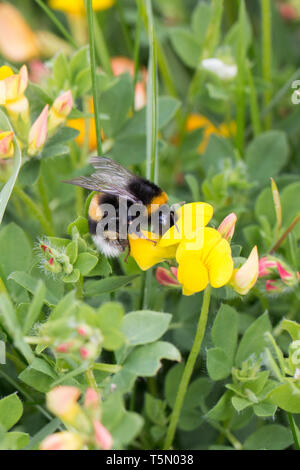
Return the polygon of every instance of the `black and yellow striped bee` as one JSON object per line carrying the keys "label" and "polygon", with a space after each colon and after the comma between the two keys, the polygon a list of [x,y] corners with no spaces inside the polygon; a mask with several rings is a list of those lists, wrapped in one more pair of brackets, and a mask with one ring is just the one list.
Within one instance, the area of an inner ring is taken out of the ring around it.
{"label": "black and yellow striped bee", "polygon": [[[89,205],[88,214],[89,230],[96,246],[106,257],[116,257],[123,253],[129,245],[128,238],[128,232],[139,214],[148,222],[156,212],[158,223],[156,232],[160,235],[175,223],[175,212],[167,205],[168,196],[161,188],[146,179],[135,175],[114,161],[106,157],[91,157],[90,162],[97,171],[88,177],[81,176],[65,182],[98,192],[92,198]],[[110,217],[107,207],[114,207],[114,216]],[[130,211],[135,204],[140,208],[140,213]],[[138,225],[139,236],[143,236],[141,230],[142,226]],[[121,236],[121,232],[126,235]]]}

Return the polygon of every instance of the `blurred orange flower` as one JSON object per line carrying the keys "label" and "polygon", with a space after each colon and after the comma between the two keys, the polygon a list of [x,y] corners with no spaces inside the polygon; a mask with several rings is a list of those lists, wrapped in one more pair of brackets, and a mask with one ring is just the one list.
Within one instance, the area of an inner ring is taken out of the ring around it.
{"label": "blurred orange flower", "polygon": [[13,5],[6,3],[0,3],[0,53],[11,62],[26,62],[33,58],[37,57],[39,54],[39,48],[37,39],[35,34],[28,25],[18,10]]}
{"label": "blurred orange flower", "polygon": [[198,148],[198,153],[203,153],[207,146],[211,135],[213,134],[225,137],[229,137],[235,135],[236,131],[236,123],[232,120],[229,125],[223,123],[217,127],[206,117],[204,115],[194,114],[189,114],[186,125],[186,130],[189,132],[195,131],[194,130],[203,128],[203,139],[201,143]]}
{"label": "blurred orange flower", "polygon": [[[79,131],[81,133],[77,136],[76,141],[80,147],[84,142],[85,130],[86,128],[85,119],[83,118],[74,119],[68,120],[68,126],[73,128]],[[95,120],[94,118],[89,118],[89,151],[96,149],[97,145],[97,138]],[[94,112],[93,98],[89,98],[89,111],[92,115]],[[102,137],[103,139],[103,134]]]}

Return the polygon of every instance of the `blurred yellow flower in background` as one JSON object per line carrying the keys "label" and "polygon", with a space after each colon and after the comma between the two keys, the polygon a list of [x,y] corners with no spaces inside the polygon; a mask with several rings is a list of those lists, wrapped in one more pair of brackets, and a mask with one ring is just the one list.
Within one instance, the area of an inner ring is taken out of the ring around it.
{"label": "blurred yellow flower in background", "polygon": [[203,153],[207,146],[211,135],[213,134],[218,135],[224,137],[230,137],[235,135],[236,131],[236,123],[232,120],[229,125],[223,123],[217,127],[206,117],[204,115],[194,114],[189,114],[186,125],[186,130],[189,132],[195,131],[194,130],[203,128],[203,139],[201,143],[198,148],[199,153]]}
{"label": "blurred yellow flower in background", "polygon": [[[84,0],[50,0],[49,3],[50,7],[54,9],[60,10],[66,13],[81,15],[85,15],[85,9]],[[93,0],[92,4],[95,11],[100,10],[104,10],[112,7],[116,0]]]}
{"label": "blurred yellow flower in background", "polygon": [[[68,120],[68,126],[74,128],[80,132],[76,139],[79,146],[82,146],[84,142],[85,136],[86,127],[86,123],[84,118],[79,118],[73,119]],[[92,116],[88,122],[89,127],[88,131],[89,135],[89,150],[91,151],[97,148],[97,138],[95,120]],[[94,115],[94,109],[93,100],[91,97],[89,100],[89,112]],[[102,137],[103,139],[103,134]]]}

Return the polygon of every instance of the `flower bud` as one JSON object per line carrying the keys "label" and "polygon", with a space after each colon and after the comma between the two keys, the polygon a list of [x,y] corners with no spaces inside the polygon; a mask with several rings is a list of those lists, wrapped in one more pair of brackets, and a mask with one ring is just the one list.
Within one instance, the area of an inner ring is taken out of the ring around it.
{"label": "flower bud", "polygon": [[47,137],[47,129],[48,113],[49,105],[46,105],[41,113],[32,126],[29,133],[28,146],[28,155],[34,155],[40,151],[43,147],[46,141]]}
{"label": "flower bud", "polygon": [[241,268],[234,270],[232,278],[230,284],[235,291],[241,295],[246,295],[249,291],[255,284],[258,276],[259,268],[259,263],[257,247],[255,246],[252,250],[248,258]]}
{"label": "flower bud", "polygon": [[100,448],[104,450],[108,450],[112,449],[113,441],[112,437],[110,433],[98,420],[94,420],[93,424],[94,432],[94,436],[95,442]]}
{"label": "flower bud", "polygon": [[8,74],[11,72],[7,71],[6,72],[7,77],[4,79],[5,87],[5,107],[8,113],[12,119],[16,119],[20,116],[24,122],[29,121],[29,104],[28,100],[25,96],[24,93],[28,85],[28,71],[26,65],[23,65],[20,70],[19,74]]}
{"label": "flower bud", "polygon": [[171,287],[178,287],[181,285],[180,284],[177,279],[176,275],[167,269],[166,268],[158,267],[155,272],[155,275],[156,279],[161,285]]}
{"label": "flower bud", "polygon": [[54,389],[47,393],[47,406],[50,411],[54,414],[60,418],[65,422],[69,424],[74,424],[76,418],[80,411],[80,408],[77,402],[80,395],[80,391],[78,388],[71,386],[59,386],[54,388]]}
{"label": "flower bud", "polygon": [[78,450],[82,449],[83,445],[83,441],[79,435],[68,431],[63,431],[61,432],[52,434],[45,438],[40,445],[40,450]]}
{"label": "flower bud", "polygon": [[49,131],[53,132],[52,131],[65,122],[67,117],[70,113],[72,109],[73,105],[73,99],[71,90],[68,91],[59,96],[54,102],[50,110],[49,117]]}
{"label": "flower bud", "polygon": [[218,232],[222,235],[223,238],[230,242],[233,236],[237,219],[237,217],[235,213],[231,213],[227,216],[226,216],[219,226],[218,228]]}
{"label": "flower bud", "polygon": [[85,408],[90,408],[94,410],[98,410],[100,403],[100,397],[97,391],[91,388],[88,388],[85,394],[84,405]]}
{"label": "flower bud", "polygon": [[12,131],[6,131],[4,132],[0,132],[0,158],[3,159],[11,158],[13,156],[14,152],[14,148],[13,139],[14,135]]}

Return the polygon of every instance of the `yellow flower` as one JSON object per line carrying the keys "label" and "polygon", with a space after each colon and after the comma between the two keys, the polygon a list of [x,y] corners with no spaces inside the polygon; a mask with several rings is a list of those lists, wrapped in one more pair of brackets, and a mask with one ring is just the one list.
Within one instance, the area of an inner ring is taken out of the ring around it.
{"label": "yellow flower", "polygon": [[130,255],[134,258],[141,270],[147,270],[156,264],[165,260],[166,259],[174,258],[175,256],[177,247],[175,245],[168,247],[162,247],[158,246],[159,236],[153,233],[143,231],[144,238],[138,236],[134,234],[129,234],[128,236],[130,247]]}
{"label": "yellow flower", "polygon": [[207,225],[213,216],[213,207],[209,204],[201,202],[195,202],[186,204],[180,207],[176,212],[178,219],[175,226],[173,226],[164,234],[159,242],[159,247],[166,247],[180,243],[184,239],[193,239],[195,233],[199,228]]}
{"label": "yellow flower", "polygon": [[5,107],[9,115],[14,119],[20,116],[25,122],[29,120],[29,103],[24,94],[28,84],[28,71],[26,65],[23,65],[20,70],[19,74],[14,74],[11,68],[7,66],[0,67],[0,94],[1,102]]}
{"label": "yellow flower", "polygon": [[[51,8],[63,11],[63,12],[68,13],[80,15],[85,15],[85,9],[84,0],[50,0],[49,4],[50,4]],[[93,8],[95,11],[100,10],[104,10],[112,7],[116,0],[93,0]]]}
{"label": "yellow flower", "polygon": [[[182,285],[184,295],[191,295],[197,292],[204,290],[208,284],[215,288],[221,287],[227,284],[231,279],[233,270],[233,262],[230,245],[221,235],[218,231],[212,228],[205,227],[199,229],[202,240],[202,248],[192,249],[188,246],[192,246],[190,240],[183,240],[178,247],[176,254],[176,259],[179,265],[177,274],[178,280]],[[196,232],[193,240],[197,246],[197,233]]]}
{"label": "yellow flower", "polygon": [[80,395],[80,391],[77,387],[69,386],[58,386],[48,392],[46,397],[47,401],[47,406],[50,411],[54,414],[60,418],[66,423],[70,424],[74,424],[78,415],[80,414],[80,409],[79,405],[77,401]]}
{"label": "yellow flower", "polygon": [[198,148],[198,153],[204,153],[209,141],[211,134],[219,135],[225,137],[229,137],[236,134],[236,124],[234,121],[230,122],[229,127],[227,124],[223,123],[217,128],[209,119],[202,115],[194,114],[190,114],[187,119],[186,128],[188,132],[198,129],[203,128],[203,139],[201,143]]}
{"label": "yellow flower", "polygon": [[14,135],[12,131],[7,131],[1,132],[0,130],[0,158],[3,159],[11,158],[14,154],[14,148],[13,139]]}

